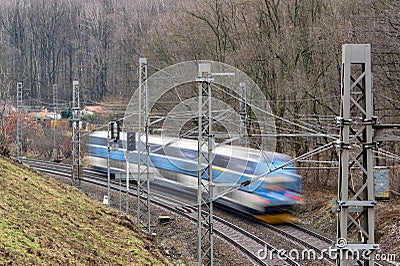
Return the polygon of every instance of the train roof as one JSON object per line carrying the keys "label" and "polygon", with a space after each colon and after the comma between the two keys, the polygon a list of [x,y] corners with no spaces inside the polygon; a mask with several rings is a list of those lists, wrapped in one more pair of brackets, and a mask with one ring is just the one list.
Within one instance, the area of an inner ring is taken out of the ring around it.
{"label": "train roof", "polygon": [[[275,152],[267,151],[261,151],[257,149],[244,147],[240,146],[230,145],[218,146],[218,144],[214,151],[218,154],[234,157],[247,158],[254,161],[258,161],[262,160],[269,161],[275,160],[286,161],[290,160],[290,156],[283,154]],[[197,150],[197,140],[187,139],[180,139],[176,141],[176,138],[168,137],[163,137],[159,135],[149,135],[149,142],[160,145],[165,145],[171,142],[170,146],[173,147],[183,148],[193,150]],[[95,131],[89,135],[92,136],[107,138],[107,131]],[[126,138],[126,134],[125,132],[121,134],[121,137],[124,141]]]}

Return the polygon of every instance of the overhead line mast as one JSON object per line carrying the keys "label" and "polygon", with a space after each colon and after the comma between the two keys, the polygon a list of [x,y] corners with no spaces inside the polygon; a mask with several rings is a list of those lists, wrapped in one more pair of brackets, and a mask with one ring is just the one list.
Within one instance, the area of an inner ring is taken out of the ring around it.
{"label": "overhead line mast", "polygon": [[22,158],[22,141],[23,143],[22,137],[23,119],[22,121],[23,103],[23,83],[21,82],[17,82],[17,109],[19,113],[18,112],[17,125],[17,158],[20,159]]}
{"label": "overhead line mast", "polygon": [[[198,216],[197,226],[198,234],[198,265],[214,265],[213,229],[213,208],[214,188],[212,172],[213,149],[214,139],[212,128],[213,121],[211,99],[212,101],[211,86],[212,77],[210,64],[199,64],[197,81],[198,83],[198,176],[197,174],[198,182],[197,194]],[[207,148],[206,151],[203,147]]]}
{"label": "overhead line mast", "polygon": [[[340,127],[340,139],[338,143],[339,151],[339,176],[337,208],[338,215],[337,238],[336,248],[338,252],[337,265],[341,266],[349,265],[351,259],[350,252],[360,256],[364,266],[373,266],[372,252],[380,247],[375,242],[375,202],[373,169],[374,165],[373,156],[373,127],[376,123],[376,119],[373,115],[373,98],[371,64],[371,48],[369,44],[344,44],[342,48],[342,79],[340,116],[338,120]],[[358,229],[359,237],[358,242],[350,233],[352,228]]]}
{"label": "overhead line mast", "polygon": [[81,133],[80,128],[81,130],[80,109],[80,96],[79,81],[73,81],[73,97],[72,120],[72,167],[71,182],[73,186],[80,187],[81,185],[81,176],[82,172],[81,157],[81,140],[80,142],[81,137]]}
{"label": "overhead line mast", "polygon": [[56,143],[57,125],[57,112],[58,106],[57,108],[58,96],[58,86],[57,84],[53,84],[53,120],[52,118],[53,126],[53,159],[54,161],[58,161],[58,146]]}
{"label": "overhead line mast", "polygon": [[151,233],[150,201],[150,172],[149,167],[150,161],[149,152],[150,154],[149,137],[148,139],[150,122],[148,106],[148,97],[147,74],[147,58],[139,58],[139,95],[138,138],[138,143],[137,147],[138,157],[137,190],[138,188],[137,199],[137,224],[139,228],[146,228],[147,233]]}

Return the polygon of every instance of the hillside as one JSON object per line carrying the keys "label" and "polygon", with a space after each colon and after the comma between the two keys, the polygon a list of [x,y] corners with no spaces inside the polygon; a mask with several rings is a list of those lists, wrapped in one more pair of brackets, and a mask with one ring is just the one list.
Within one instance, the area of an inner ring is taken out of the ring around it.
{"label": "hillside", "polygon": [[91,199],[84,193],[70,186],[63,184],[7,159],[0,158],[0,265],[159,265],[166,265],[171,264],[161,254],[153,242],[135,228],[127,217]]}

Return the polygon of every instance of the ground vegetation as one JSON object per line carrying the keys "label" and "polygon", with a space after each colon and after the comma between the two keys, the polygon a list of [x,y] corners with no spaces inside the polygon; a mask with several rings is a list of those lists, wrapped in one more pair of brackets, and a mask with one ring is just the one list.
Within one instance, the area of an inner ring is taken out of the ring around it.
{"label": "ground vegetation", "polygon": [[1,189],[0,212],[0,265],[168,265],[172,265],[162,254],[155,241],[151,239],[139,230],[127,216],[107,207],[99,202],[90,198],[81,191],[68,185],[57,182],[53,178],[44,175],[14,161],[0,157],[0,181]]}

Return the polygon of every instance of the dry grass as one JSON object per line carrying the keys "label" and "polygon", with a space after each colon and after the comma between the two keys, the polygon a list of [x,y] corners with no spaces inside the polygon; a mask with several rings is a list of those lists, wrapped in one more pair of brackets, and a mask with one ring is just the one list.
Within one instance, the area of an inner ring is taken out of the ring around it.
{"label": "dry grass", "polygon": [[79,190],[63,184],[30,169],[6,159],[0,157],[0,265],[142,265],[160,265],[171,264],[161,254],[154,243],[134,227],[128,217],[106,207],[100,203],[91,199]]}

